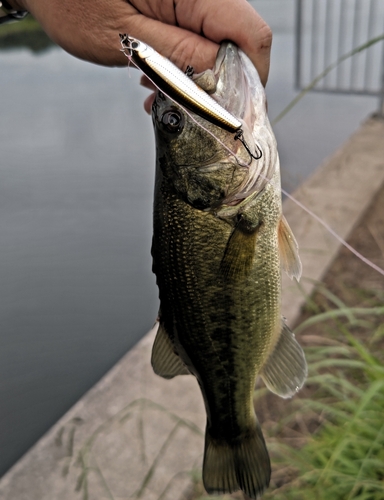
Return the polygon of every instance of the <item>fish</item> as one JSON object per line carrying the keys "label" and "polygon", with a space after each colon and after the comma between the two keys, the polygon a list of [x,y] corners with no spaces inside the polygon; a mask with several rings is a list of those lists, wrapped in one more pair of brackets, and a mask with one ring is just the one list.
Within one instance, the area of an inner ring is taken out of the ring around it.
{"label": "fish", "polygon": [[256,69],[248,57],[233,43],[225,42],[220,45],[214,68],[194,77],[194,82],[204,90],[209,88],[213,99],[240,121],[245,141],[262,152],[256,159],[229,131],[180,105],[159,90],[151,107],[156,143],[156,168],[153,219],[152,257],[160,301],[158,330],[153,344],[151,361],[154,372],[167,380],[179,375],[193,374],[200,388],[207,413],[202,477],[205,489],[210,494],[223,494],[241,490],[251,499],[259,498],[269,485],[271,473],[270,459],[261,428],[254,409],[253,397],[256,380],[259,375],[270,390],[284,398],[292,397],[303,385],[307,375],[307,367],[303,351],[281,314],[281,274],[283,269],[291,278],[300,279],[301,265],[296,241],[282,213],[279,158],[275,138],[267,116],[265,92]]}

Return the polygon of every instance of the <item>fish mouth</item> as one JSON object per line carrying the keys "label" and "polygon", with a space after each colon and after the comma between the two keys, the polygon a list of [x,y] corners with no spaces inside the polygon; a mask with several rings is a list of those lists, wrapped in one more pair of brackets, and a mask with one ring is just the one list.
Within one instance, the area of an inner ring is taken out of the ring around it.
{"label": "fish mouth", "polygon": [[243,183],[236,192],[231,194],[223,203],[234,205],[256,192],[260,192],[273,178],[275,171],[278,166],[278,160],[276,142],[267,116],[265,91],[255,67],[248,57],[234,44],[230,42],[225,42],[220,45],[215,64],[212,70],[216,81],[216,90],[211,96],[225,109],[242,122],[242,130],[244,139],[251,151],[262,151],[262,155],[256,158],[249,155],[243,146],[239,147],[239,153],[246,154],[250,160],[247,167],[248,173]]}
{"label": "fish mouth", "polygon": [[244,71],[244,64],[237,46],[230,42],[221,43],[212,72],[213,71],[216,81],[216,91],[212,96],[217,102],[234,116],[246,124],[248,129],[252,131],[254,123],[254,113],[250,93],[249,84]]}

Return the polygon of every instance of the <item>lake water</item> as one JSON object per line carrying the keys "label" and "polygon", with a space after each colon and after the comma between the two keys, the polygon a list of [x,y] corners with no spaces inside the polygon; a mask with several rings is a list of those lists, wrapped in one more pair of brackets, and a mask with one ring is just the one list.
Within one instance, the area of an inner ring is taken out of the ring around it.
{"label": "lake water", "polygon": [[[0,114],[0,381],[0,474],[4,472],[89,388],[147,332],[157,314],[157,291],[151,269],[151,219],[155,156],[151,119],[143,112],[142,103],[148,92],[138,86],[139,76],[136,70],[107,69],[76,60],[58,48],[36,56],[25,50],[0,52],[1,109]],[[313,94],[308,96],[276,126],[285,187],[291,190],[343,142],[378,105],[376,98]],[[269,109],[272,119],[296,94],[293,88],[293,0],[260,0],[253,3],[274,30],[271,73],[268,88]]]}

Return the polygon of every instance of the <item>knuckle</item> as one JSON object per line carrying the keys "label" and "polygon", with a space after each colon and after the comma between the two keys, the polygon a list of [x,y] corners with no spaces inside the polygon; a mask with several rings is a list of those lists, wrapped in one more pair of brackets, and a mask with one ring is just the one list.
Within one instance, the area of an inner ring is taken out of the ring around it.
{"label": "knuckle", "polygon": [[194,59],[194,55],[191,51],[191,46],[187,40],[180,40],[178,44],[174,48],[171,59],[180,69],[184,70],[189,63]]}
{"label": "knuckle", "polygon": [[268,24],[267,23],[263,21],[262,24],[258,30],[257,37],[258,35],[259,45],[259,49],[263,50],[267,49],[267,50],[271,48],[273,36],[272,31]]}

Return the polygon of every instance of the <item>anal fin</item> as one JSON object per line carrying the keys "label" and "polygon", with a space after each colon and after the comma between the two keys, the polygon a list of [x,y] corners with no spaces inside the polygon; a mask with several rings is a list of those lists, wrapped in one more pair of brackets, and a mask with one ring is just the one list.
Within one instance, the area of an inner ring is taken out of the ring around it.
{"label": "anal fin", "polygon": [[284,216],[282,216],[278,228],[278,239],[281,262],[282,267],[291,279],[294,277],[298,280],[300,279],[302,271],[302,266],[298,251],[298,244],[289,225]]}
{"label": "anal fin", "polygon": [[184,375],[190,373],[185,365],[175,351],[172,343],[163,325],[160,322],[159,326],[152,350],[151,362],[154,372],[163,378],[170,379],[178,375]]}
{"label": "anal fin", "polygon": [[269,390],[283,398],[287,398],[291,397],[302,388],[307,376],[307,366],[304,353],[293,333],[283,320],[282,330],[278,341],[273,351],[260,371],[260,375]]}

